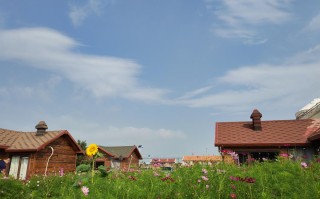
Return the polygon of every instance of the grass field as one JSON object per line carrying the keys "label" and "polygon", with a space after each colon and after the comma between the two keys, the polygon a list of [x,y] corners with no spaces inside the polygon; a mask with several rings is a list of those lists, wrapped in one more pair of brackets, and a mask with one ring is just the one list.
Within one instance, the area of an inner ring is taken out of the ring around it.
{"label": "grass field", "polygon": [[315,162],[307,164],[307,168],[301,166],[301,162],[294,162],[284,159],[276,162],[270,162],[256,163],[250,166],[239,166],[227,164],[217,164],[212,166],[204,165],[195,165],[191,167],[184,167],[176,168],[171,172],[156,170],[146,170],[132,169],[129,171],[110,171],[105,177],[97,170],[92,178],[92,172],[82,172],[75,174],[67,174],[59,177],[59,174],[46,177],[40,176],[35,176],[25,182],[23,182],[9,178],[0,180],[0,198],[76,198],[92,198],[96,199],[103,198],[126,198],[130,199],[153,198],[157,199],[174,198],[228,198],[261,199],[274,198],[303,199],[320,198],[320,164]]}

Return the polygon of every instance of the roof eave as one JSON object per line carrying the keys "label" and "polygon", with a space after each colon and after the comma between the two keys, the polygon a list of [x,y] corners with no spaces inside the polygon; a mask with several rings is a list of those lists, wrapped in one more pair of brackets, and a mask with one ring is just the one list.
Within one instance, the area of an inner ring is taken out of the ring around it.
{"label": "roof eave", "polygon": [[310,144],[308,143],[304,142],[306,143],[233,143],[215,143],[215,146],[218,147],[267,147],[280,147],[297,146],[306,146]]}

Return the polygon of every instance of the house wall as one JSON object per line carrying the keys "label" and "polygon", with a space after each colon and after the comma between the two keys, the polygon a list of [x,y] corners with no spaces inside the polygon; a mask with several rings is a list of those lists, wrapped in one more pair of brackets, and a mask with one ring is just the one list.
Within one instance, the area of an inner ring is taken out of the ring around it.
{"label": "house wall", "polygon": [[130,156],[121,161],[120,168],[122,169],[126,169],[130,167],[131,168],[138,168],[139,166],[139,160],[136,154],[137,153],[132,153],[132,156]]}
{"label": "house wall", "polygon": [[0,149],[0,159],[4,159],[8,158],[8,153],[5,153],[4,149]]}
{"label": "house wall", "polygon": [[287,154],[293,158],[295,160],[300,160],[298,161],[307,160],[312,160],[315,154],[314,152],[315,150],[314,148],[310,146],[308,147],[292,147],[288,146],[290,147],[283,147],[281,148],[277,147],[273,147],[249,148],[228,148],[229,150],[234,151],[238,154],[246,153],[248,154],[257,153],[262,152],[260,153],[273,152],[280,154]]}
{"label": "house wall", "polygon": [[[47,171],[46,175],[58,174],[62,167],[64,172],[74,172],[76,169],[76,153],[72,147],[70,143],[66,138],[62,136],[37,153],[31,154],[29,166],[30,170],[29,175],[39,174],[44,175],[46,170],[47,162],[48,164]],[[53,155],[51,156],[52,152],[50,145],[53,149]],[[48,163],[48,159],[51,155],[49,162]]]}
{"label": "house wall", "polygon": [[111,156],[103,151],[99,149],[99,153],[103,154],[103,157],[101,158],[99,158],[95,161],[98,162],[103,162],[104,166],[111,168]]}

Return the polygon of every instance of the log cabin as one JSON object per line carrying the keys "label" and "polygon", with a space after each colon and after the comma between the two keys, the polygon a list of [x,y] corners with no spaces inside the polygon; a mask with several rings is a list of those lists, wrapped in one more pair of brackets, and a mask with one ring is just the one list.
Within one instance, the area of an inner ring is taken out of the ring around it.
{"label": "log cabin", "polygon": [[98,150],[103,156],[103,157],[96,160],[96,167],[102,165],[110,168],[119,169],[138,168],[139,166],[139,162],[142,158],[138,148],[134,145],[132,146],[98,146]]}
{"label": "log cabin", "polygon": [[63,172],[74,172],[76,169],[76,160],[78,152],[84,154],[81,148],[67,130],[47,131],[48,127],[44,121],[40,121],[36,126],[37,132],[26,132],[3,129],[0,128],[0,158],[10,158],[11,160],[6,169],[7,174],[21,180],[25,180],[34,175],[46,175],[59,174],[59,171],[63,170]]}

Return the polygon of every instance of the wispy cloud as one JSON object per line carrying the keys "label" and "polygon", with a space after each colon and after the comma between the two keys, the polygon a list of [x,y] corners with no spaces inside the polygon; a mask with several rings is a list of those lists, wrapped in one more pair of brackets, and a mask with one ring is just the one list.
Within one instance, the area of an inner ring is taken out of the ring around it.
{"label": "wispy cloud", "polygon": [[85,4],[81,5],[75,4],[70,4],[70,9],[69,16],[73,24],[73,25],[78,26],[82,25],[83,21],[89,16],[93,14],[98,15],[102,12],[101,11],[107,3],[112,3],[115,1],[111,0],[88,0]]}
{"label": "wispy cloud", "polygon": [[[261,1],[249,0],[236,0],[238,1],[221,0],[222,5],[219,9],[213,10],[218,20],[223,23],[216,24],[213,30],[216,34],[222,37],[229,38],[240,38],[250,44],[259,44],[264,43],[268,40],[260,35],[259,29],[262,25],[271,24],[276,25],[281,24],[291,19],[291,14],[287,11],[286,7],[289,5],[290,1],[274,0]],[[206,4],[212,4],[216,3],[216,1],[206,1]]]}
{"label": "wispy cloud", "polygon": [[96,56],[74,52],[74,49],[80,45],[74,40],[54,30],[45,28],[21,28],[23,29],[4,30],[0,31],[0,60],[21,61],[25,66],[38,68],[56,73],[74,83],[79,87],[91,92],[95,97],[117,97],[148,101],[162,101],[164,95],[167,91],[158,88],[146,87],[141,86],[137,77],[142,67],[133,60],[106,56]]}
{"label": "wispy cloud", "polygon": [[215,83],[215,87],[221,86],[228,89],[214,93],[214,89],[212,89],[208,92],[204,93],[200,96],[195,96],[191,98],[186,98],[178,99],[177,103],[183,104],[192,107],[210,107],[219,110],[224,110],[243,111],[251,108],[257,105],[261,105],[267,102],[276,102],[281,100],[288,101],[293,99],[297,101],[306,99],[311,100],[315,93],[320,93],[320,89],[317,85],[318,79],[318,74],[320,74],[320,60],[319,56],[314,56],[320,54],[320,48],[319,45],[304,52],[299,53],[291,57],[279,64],[264,64],[248,66],[244,66],[236,69],[230,70],[223,76],[219,78]]}
{"label": "wispy cloud", "polygon": [[320,12],[318,15],[314,16],[303,30],[305,32],[309,32],[318,33],[320,30]]}

